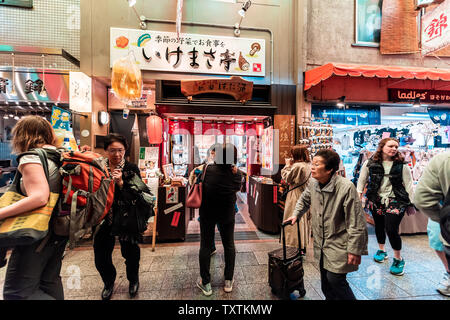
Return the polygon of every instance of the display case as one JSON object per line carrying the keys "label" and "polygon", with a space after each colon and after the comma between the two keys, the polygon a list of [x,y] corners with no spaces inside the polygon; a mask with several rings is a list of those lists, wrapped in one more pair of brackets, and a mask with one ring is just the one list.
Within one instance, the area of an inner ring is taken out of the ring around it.
{"label": "display case", "polygon": [[174,168],[174,176],[180,176],[187,177],[187,174],[189,162],[189,135],[183,135],[178,134],[178,135],[171,135],[172,149],[172,161]]}
{"label": "display case", "polygon": [[247,202],[250,216],[256,227],[261,230],[268,233],[280,233],[280,225],[282,221],[282,217],[280,213],[278,202],[278,185],[271,183],[264,183],[263,179],[268,179],[266,178],[249,177],[249,186],[247,196]]}

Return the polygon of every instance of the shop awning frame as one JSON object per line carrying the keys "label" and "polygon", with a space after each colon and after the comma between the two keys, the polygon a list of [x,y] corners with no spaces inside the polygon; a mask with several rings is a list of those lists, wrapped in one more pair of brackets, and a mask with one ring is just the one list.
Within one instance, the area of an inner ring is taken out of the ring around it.
{"label": "shop awning frame", "polygon": [[329,63],[305,72],[305,84],[304,89],[305,91],[325,80],[333,76],[367,77],[368,78],[389,78],[410,80],[414,79],[423,80],[435,80],[450,81],[450,69],[421,68],[417,67],[406,67],[377,65],[363,65],[336,63]]}
{"label": "shop awning frame", "polygon": [[15,46],[0,44],[0,54],[11,54],[13,53],[19,55],[29,55],[40,56],[44,55],[59,56],[65,59],[79,68],[80,66],[80,61],[65,50],[63,49],[38,47],[26,46]]}

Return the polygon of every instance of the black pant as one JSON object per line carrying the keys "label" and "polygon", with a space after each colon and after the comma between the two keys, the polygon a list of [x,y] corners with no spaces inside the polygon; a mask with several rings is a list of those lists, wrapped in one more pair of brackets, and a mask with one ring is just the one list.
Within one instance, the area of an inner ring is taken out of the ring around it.
{"label": "black pant", "polygon": [[321,287],[322,291],[325,296],[326,300],[356,300],[356,299],[346,279],[346,274],[340,274],[334,273],[324,269],[323,264],[323,259],[321,255],[320,265],[321,281]]}
{"label": "black pant", "polygon": [[399,227],[403,217],[405,213],[398,214],[387,213],[383,215],[380,215],[374,212],[372,215],[374,220],[376,237],[379,244],[385,244],[386,238],[386,234],[388,235],[389,241],[391,245],[394,250],[401,250],[402,246],[402,242],[399,233]]}
{"label": "black pant", "polygon": [[[210,272],[210,264],[212,245],[214,241],[216,221],[212,219],[201,217],[200,222],[201,241],[199,254],[200,272],[203,284],[210,283],[211,279]],[[225,280],[232,280],[234,275],[235,259],[236,252],[234,242],[234,232],[235,220],[233,216],[233,219],[226,223],[220,222],[220,226],[219,230],[224,248],[225,264],[225,268],[224,272],[225,276]]]}
{"label": "black pant", "polygon": [[[111,233],[111,227],[106,222],[101,225],[99,230],[94,239],[94,245],[95,265],[100,274],[105,285],[109,286],[113,284],[116,278],[116,270],[112,261],[112,254],[115,243],[115,237]],[[125,259],[127,279],[132,283],[135,283],[138,279],[140,255],[140,249],[138,244],[134,244],[128,241],[120,241],[122,257]]]}
{"label": "black pant", "polygon": [[18,246],[14,248],[10,257],[6,273],[3,292],[3,296],[4,300],[64,300],[64,293],[60,275],[62,260],[65,249],[67,243],[67,239],[53,239],[51,238],[39,253],[34,252],[41,242],[41,240],[29,246]]}

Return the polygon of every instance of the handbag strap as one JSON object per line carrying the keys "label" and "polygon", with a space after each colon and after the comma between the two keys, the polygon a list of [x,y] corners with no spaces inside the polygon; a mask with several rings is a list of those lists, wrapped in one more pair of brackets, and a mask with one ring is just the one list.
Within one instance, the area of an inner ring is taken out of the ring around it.
{"label": "handbag strap", "polygon": [[[48,183],[50,183],[49,171],[48,166],[48,161],[47,155],[45,150],[41,148],[36,148],[29,151],[20,154],[17,158],[17,162],[20,162],[20,158],[23,156],[28,155],[37,155],[39,158],[42,164],[45,175]],[[13,185],[17,186],[18,190],[20,190],[19,185],[20,179],[22,175],[19,170],[17,170],[14,178],[12,184]]]}
{"label": "handbag strap", "polygon": [[293,188],[288,190],[286,193],[287,193],[293,190],[302,186],[307,183],[311,175],[311,172],[308,177],[303,183],[298,185]]}
{"label": "handbag strap", "polygon": [[202,173],[201,177],[201,181],[199,181],[203,183],[207,168],[209,164],[205,164],[205,166]]}

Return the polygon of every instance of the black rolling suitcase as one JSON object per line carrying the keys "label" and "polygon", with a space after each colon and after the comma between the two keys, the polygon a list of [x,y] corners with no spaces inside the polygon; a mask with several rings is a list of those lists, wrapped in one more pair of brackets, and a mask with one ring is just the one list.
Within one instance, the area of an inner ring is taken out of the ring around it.
{"label": "black rolling suitcase", "polygon": [[299,248],[286,247],[286,243],[284,229],[289,223],[281,225],[282,238],[283,242],[283,247],[268,253],[269,261],[268,265],[269,271],[269,284],[271,287],[274,294],[283,299],[289,299],[291,294],[294,290],[298,290],[301,297],[305,296],[306,292],[304,288],[304,281],[303,279],[304,273],[300,248],[301,248],[301,242],[298,219],[297,221],[297,225]]}

